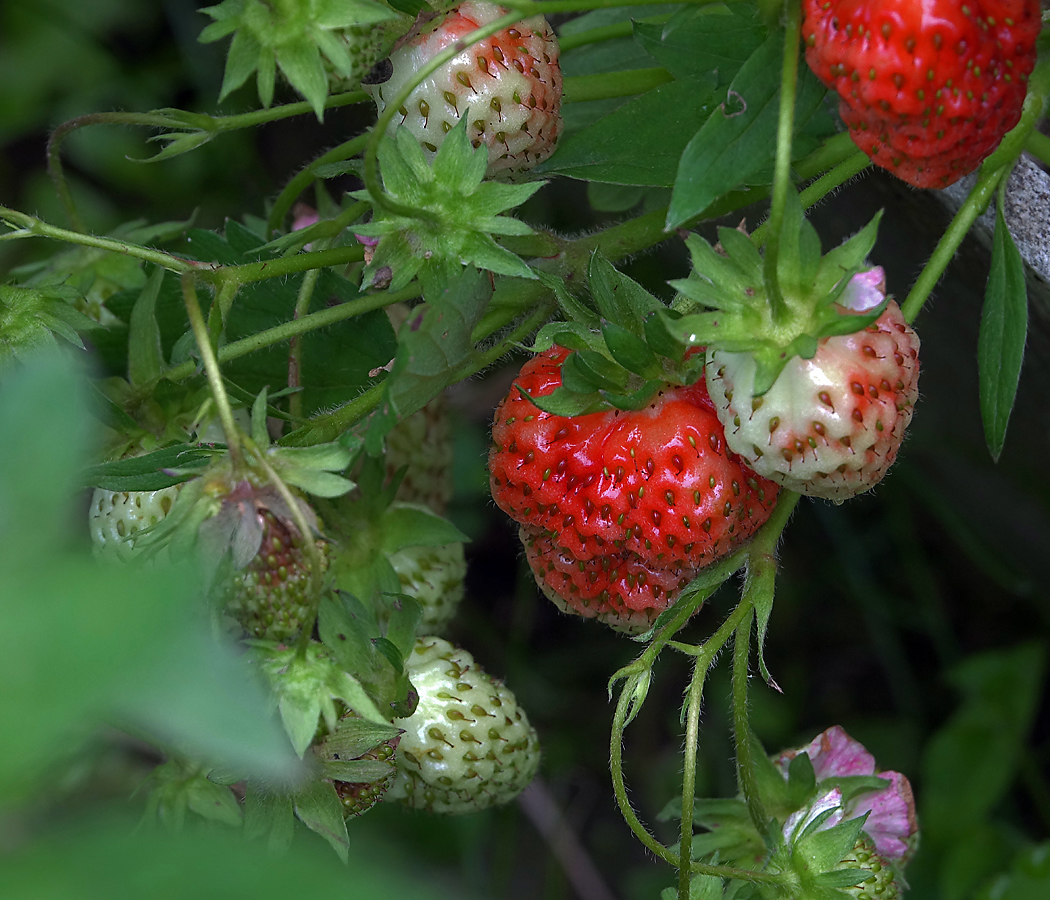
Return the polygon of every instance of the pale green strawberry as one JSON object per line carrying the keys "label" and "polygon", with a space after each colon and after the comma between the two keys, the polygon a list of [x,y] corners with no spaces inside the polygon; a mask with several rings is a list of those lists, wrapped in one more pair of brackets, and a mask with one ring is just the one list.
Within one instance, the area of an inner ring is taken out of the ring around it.
{"label": "pale green strawberry", "polygon": [[512,692],[477,666],[471,654],[438,637],[419,638],[404,665],[419,698],[414,714],[393,723],[404,730],[397,752],[398,774],[386,797],[416,808],[451,814],[471,812],[513,800],[529,783],[537,771],[540,757],[538,738]]}
{"label": "pale green strawberry", "polygon": [[388,555],[388,559],[398,576],[403,593],[416,599],[422,607],[422,614],[417,627],[417,634],[434,634],[439,632],[451,621],[465,593],[466,562],[463,543],[456,542],[442,546],[410,546]]}
{"label": "pale green strawberry", "polygon": [[404,467],[404,476],[396,496],[400,501],[423,504],[439,515],[444,515],[452,493],[451,468],[453,455],[447,419],[447,403],[443,395],[438,395],[425,406],[400,422],[387,434],[385,462],[387,477],[392,477]]}
{"label": "pale green strawberry", "polygon": [[89,509],[89,529],[97,558],[125,561],[132,559],[138,553],[137,542],[142,532],[160,522],[170,511],[183,486],[180,484],[153,491],[112,491],[100,488],[94,491]]}

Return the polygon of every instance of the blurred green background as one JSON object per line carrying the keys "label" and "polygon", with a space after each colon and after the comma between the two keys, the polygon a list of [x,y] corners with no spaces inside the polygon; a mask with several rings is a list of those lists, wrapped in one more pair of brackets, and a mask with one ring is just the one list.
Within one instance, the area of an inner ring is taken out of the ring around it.
{"label": "blurred green background", "polygon": [[[805,743],[831,724],[840,724],[872,750],[882,767],[907,773],[915,787],[923,828],[921,851],[908,872],[915,900],[1050,897],[1050,731],[1046,663],[1050,599],[1045,577],[1050,550],[1050,369],[1050,329],[1038,308],[1004,457],[994,465],[983,445],[977,403],[976,338],[988,253],[968,241],[917,324],[924,345],[920,405],[899,463],[877,491],[843,506],[803,501],[781,545],[782,572],[765,655],[783,693],[755,684],[752,725],[771,752]],[[467,600],[449,635],[515,691],[539,731],[545,752],[540,782],[524,804],[450,821],[383,805],[350,826],[355,859],[346,873],[315,836],[303,832],[291,857],[276,863],[227,841],[218,825],[205,834],[130,833],[143,801],[134,791],[156,760],[146,744],[113,731],[95,732],[31,791],[0,794],[0,896],[24,897],[219,896],[281,897],[302,889],[350,897],[654,898],[674,877],[633,839],[615,807],[607,769],[611,707],[604,687],[610,674],[637,654],[637,645],[596,625],[561,616],[536,592],[512,527],[488,500],[485,464],[491,413],[521,363],[518,358],[450,391],[457,444],[453,520],[471,536]],[[168,106],[222,114],[254,108],[251,87],[216,105],[225,45],[195,42],[205,20],[192,0],[9,0],[0,12],[0,203],[65,225],[44,165],[48,130],[74,116],[105,110],[143,111]],[[195,220],[202,228],[263,211],[266,199],[320,152],[368,126],[370,108],[331,111],[322,126],[311,116],[220,137],[202,149],[156,166],[132,162],[152,152],[141,129],[86,127],[66,142],[64,160],[87,227],[101,234],[128,220]],[[887,209],[874,261],[886,267],[891,291],[905,293],[949,219],[934,199],[870,174],[821,205],[813,217],[827,247],[858,228],[879,208]],[[625,771],[635,807],[663,840],[673,840],[676,823],[655,821],[681,783],[679,705],[688,674],[687,660],[666,653],[642,713],[626,732]],[[726,797],[735,792],[726,671],[719,669],[709,685],[702,722],[698,793]],[[585,185],[561,179],[546,187],[523,211],[530,223],[571,231],[599,227],[611,217],[587,207]],[[666,297],[666,280],[685,275],[685,256],[678,241],[629,263],[630,274]],[[2,271],[50,251],[41,241],[0,244]],[[727,586],[686,632],[699,639],[731,608]],[[100,614],[120,614],[99,589]],[[179,861],[190,859],[203,875],[194,882]],[[23,602],[10,585],[2,603]]]}

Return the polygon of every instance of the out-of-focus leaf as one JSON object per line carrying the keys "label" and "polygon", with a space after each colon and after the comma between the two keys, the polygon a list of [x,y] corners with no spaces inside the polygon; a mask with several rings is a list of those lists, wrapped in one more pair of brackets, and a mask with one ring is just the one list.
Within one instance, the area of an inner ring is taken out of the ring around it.
{"label": "out-of-focus leaf", "polygon": [[300,841],[285,855],[273,855],[265,846],[246,842],[240,835],[212,829],[190,829],[177,834],[135,828],[135,822],[118,819],[93,820],[73,829],[45,836],[0,859],[0,879],[6,900],[185,900],[285,900],[302,895],[304,891],[342,900],[372,900],[393,895],[406,900],[450,900],[464,897],[462,890],[444,889],[434,878],[413,874],[418,870],[395,858],[385,846],[364,839],[350,856],[350,871],[317,842]]}
{"label": "out-of-focus leaf", "polygon": [[963,695],[963,704],[930,742],[925,756],[921,816],[928,837],[947,843],[982,823],[1010,785],[1016,775],[1020,752],[1032,723],[1045,668],[1046,647],[1036,644],[1026,644],[1012,649],[987,652],[971,658],[954,670],[950,679]]}

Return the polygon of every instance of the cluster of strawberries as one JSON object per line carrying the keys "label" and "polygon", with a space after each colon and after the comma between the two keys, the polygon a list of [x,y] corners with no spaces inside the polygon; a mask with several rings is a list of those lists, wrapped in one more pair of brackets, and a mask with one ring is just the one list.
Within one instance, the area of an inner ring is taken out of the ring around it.
{"label": "cluster of strawberries", "polygon": [[840,502],[877,484],[895,458],[917,398],[919,340],[894,301],[886,301],[882,270],[877,268],[855,275],[837,303],[845,315],[860,315],[887,304],[876,320],[854,333],[821,338],[813,358],[792,357],[768,390],[756,393],[756,356],[750,352],[709,351],[705,377],[690,385],[664,384],[642,410],[613,409],[570,417],[545,412],[534,403],[562,386],[561,369],[570,352],[559,346],[531,359],[496,412],[490,461],[491,491],[497,505],[515,520],[539,588],[562,609],[629,631],[644,631],[703,568],[737,550],[769,519],[781,488]]}

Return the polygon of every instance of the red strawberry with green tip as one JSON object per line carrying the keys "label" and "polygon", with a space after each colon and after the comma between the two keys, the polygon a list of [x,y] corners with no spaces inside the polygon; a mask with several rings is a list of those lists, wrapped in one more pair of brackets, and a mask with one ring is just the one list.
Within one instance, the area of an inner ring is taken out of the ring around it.
{"label": "red strawberry with green tip", "polygon": [[698,570],[741,546],[768,519],[776,500],[777,486],[749,471],[726,446],[723,431],[702,380],[688,385],[665,384],[654,389],[650,403],[635,410],[612,409],[572,417],[543,411],[533,401],[553,394],[562,384],[561,371],[570,351],[556,346],[527,362],[513,388],[496,411],[489,465],[492,494],[498,506],[520,523],[529,562],[544,593],[560,598],[559,606],[627,630],[639,630],[673,601]]}
{"label": "red strawberry with green tip", "polygon": [[820,80],[840,95],[840,112],[855,143],[879,165],[915,187],[943,188],[976,168],[1018,122],[1036,56],[1035,42],[1042,24],[1039,0],[842,0],[803,0],[803,33],[807,63]]}

